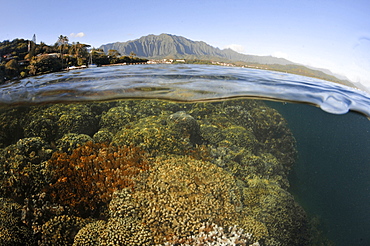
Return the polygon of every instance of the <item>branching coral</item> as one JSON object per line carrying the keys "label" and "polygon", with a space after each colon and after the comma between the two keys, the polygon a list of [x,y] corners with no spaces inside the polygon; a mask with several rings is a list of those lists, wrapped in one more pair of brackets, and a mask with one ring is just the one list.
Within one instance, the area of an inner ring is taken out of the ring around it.
{"label": "branching coral", "polygon": [[47,189],[47,194],[49,194],[53,202],[67,206],[76,214],[84,216],[97,212],[100,206],[110,201],[113,191],[127,187],[133,187],[135,183],[135,177],[144,171],[148,170],[148,163],[146,155],[141,149],[131,146],[116,147],[116,146],[98,143],[88,142],[88,143],[74,150],[71,155],[65,153],[55,152],[49,162],[49,166],[52,172],[53,180],[52,184]]}

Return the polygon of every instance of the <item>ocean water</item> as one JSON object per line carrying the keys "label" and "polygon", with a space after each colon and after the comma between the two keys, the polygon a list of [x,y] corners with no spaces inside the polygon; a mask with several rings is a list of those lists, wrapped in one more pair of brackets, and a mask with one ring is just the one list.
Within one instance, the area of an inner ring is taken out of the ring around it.
{"label": "ocean water", "polygon": [[94,243],[111,243],[135,245],[202,245],[207,242],[211,245],[370,245],[370,213],[370,95],[359,90],[321,80],[283,73],[242,68],[199,65],[138,65],[134,66],[116,66],[57,73],[24,79],[0,87],[0,186],[0,245],[90,245]]}

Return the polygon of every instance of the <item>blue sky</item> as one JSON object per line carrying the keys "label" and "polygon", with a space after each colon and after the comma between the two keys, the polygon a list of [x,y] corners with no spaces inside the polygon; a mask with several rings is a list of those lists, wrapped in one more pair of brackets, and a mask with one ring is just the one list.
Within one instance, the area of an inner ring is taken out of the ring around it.
{"label": "blue sky", "polygon": [[219,48],[231,47],[241,53],[259,55],[270,55],[287,58],[292,61],[316,67],[326,68],[343,75],[355,82],[360,82],[370,88],[370,0],[339,0],[335,1],[321,0],[304,0],[300,1],[284,0],[229,0],[225,1],[211,0],[173,0],[169,1],[153,0],[128,1],[122,0],[87,1],[79,0],[0,0],[2,23],[0,27],[0,40],[12,40],[16,38],[31,39],[34,33],[38,42],[42,41],[48,44],[55,43],[59,35],[69,36],[70,42],[77,41],[98,47],[102,44],[136,39],[149,34],[168,33],[183,36],[192,40],[205,42]]}

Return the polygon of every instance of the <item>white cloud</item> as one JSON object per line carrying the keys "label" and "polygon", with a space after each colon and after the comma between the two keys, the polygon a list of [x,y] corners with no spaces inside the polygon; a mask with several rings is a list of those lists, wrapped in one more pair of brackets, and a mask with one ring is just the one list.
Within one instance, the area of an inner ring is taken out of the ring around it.
{"label": "white cloud", "polygon": [[85,36],[85,33],[81,32],[77,33],[72,33],[71,32],[70,37],[76,38],[83,37]]}
{"label": "white cloud", "polygon": [[236,44],[231,44],[224,47],[225,48],[229,48],[237,52],[241,53],[245,53],[245,49],[244,46]]}

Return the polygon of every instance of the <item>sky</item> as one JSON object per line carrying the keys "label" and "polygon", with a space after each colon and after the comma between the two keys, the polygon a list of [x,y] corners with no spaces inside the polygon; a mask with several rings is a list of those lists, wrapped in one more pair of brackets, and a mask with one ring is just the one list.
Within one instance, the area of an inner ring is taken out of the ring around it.
{"label": "sky", "polygon": [[96,48],[103,44],[133,40],[151,34],[157,35],[164,33],[182,36],[195,41],[203,41],[219,49],[230,48],[245,54],[260,55],[269,55],[285,58],[291,61],[315,67],[328,69],[335,73],[345,76],[353,82],[360,83],[370,89],[370,0],[364,0],[263,0],[173,0],[169,1],[155,0],[106,0],[102,1],[94,0],[0,0],[1,15],[0,34],[0,41],[18,38],[31,39],[36,33],[36,43],[41,41],[47,44],[54,44],[60,35],[68,36],[70,42],[79,42],[89,44]]}

